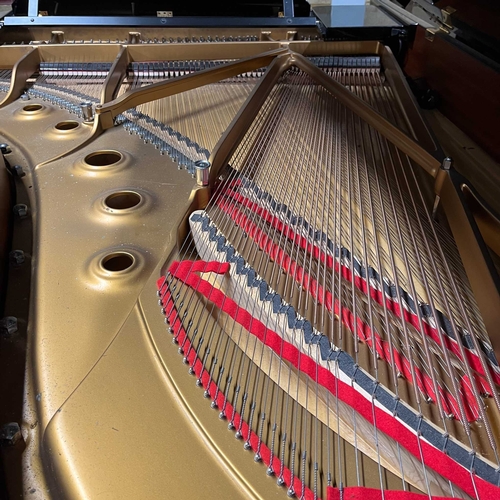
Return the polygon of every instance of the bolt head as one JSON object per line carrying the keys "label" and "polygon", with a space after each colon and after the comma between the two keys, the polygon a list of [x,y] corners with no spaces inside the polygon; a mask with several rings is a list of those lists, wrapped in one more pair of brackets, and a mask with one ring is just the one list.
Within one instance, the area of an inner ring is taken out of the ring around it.
{"label": "bolt head", "polygon": [[10,152],[10,149],[8,144],[4,143],[0,143],[0,151],[2,154],[6,154]]}
{"label": "bolt head", "polygon": [[25,261],[25,255],[24,251],[20,250],[12,250],[9,255],[10,261],[14,267],[17,267],[22,265]]}
{"label": "bolt head", "polygon": [[5,336],[10,336],[17,332],[18,328],[18,322],[16,317],[12,316],[8,316],[3,318],[0,320],[0,333]]}
{"label": "bolt head", "polygon": [[13,211],[16,216],[22,219],[27,217],[28,215],[28,209],[27,205],[23,204],[17,204],[13,207]]}
{"label": "bolt head", "polygon": [[13,168],[14,174],[18,177],[23,177],[26,175],[22,167],[18,165],[15,165]]}
{"label": "bolt head", "polygon": [[13,422],[3,425],[0,431],[0,438],[1,442],[5,445],[12,446],[16,444],[22,437],[21,429],[18,423]]}
{"label": "bolt head", "polygon": [[443,161],[442,166],[443,170],[448,171],[451,169],[453,162],[452,158],[450,157],[446,157]]}
{"label": "bolt head", "polygon": [[209,161],[203,160],[198,160],[194,162],[195,168],[202,170],[208,169],[210,166],[211,165]]}

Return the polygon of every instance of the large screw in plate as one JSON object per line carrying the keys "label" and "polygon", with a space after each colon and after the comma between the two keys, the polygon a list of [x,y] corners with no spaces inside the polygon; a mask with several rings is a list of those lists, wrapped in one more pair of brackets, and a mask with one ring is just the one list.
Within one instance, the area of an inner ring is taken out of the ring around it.
{"label": "large screw in plate", "polygon": [[28,214],[28,209],[27,205],[23,204],[17,204],[13,207],[13,211],[15,215],[21,219],[27,218]]}
{"label": "large screw in plate", "polygon": [[210,166],[210,162],[203,160],[199,160],[194,163],[195,169],[195,173],[198,186],[208,186],[209,182]]}
{"label": "large screw in plate", "polygon": [[0,440],[3,445],[12,446],[16,444],[22,437],[21,429],[18,423],[13,422],[3,425],[0,431]]}
{"label": "large screw in plate", "polygon": [[16,317],[12,316],[8,316],[0,319],[0,334],[5,337],[9,337],[18,331],[18,321]]}
{"label": "large screw in plate", "polygon": [[22,166],[18,165],[16,165],[12,167],[14,174],[18,177],[23,177],[26,175],[24,171]]}
{"label": "large screw in plate", "polygon": [[94,118],[94,111],[93,106],[91,102],[84,102],[80,103],[80,105],[81,110],[83,119],[85,123],[89,123],[93,122]]}
{"label": "large screw in plate", "polygon": [[15,267],[18,267],[25,263],[25,255],[24,251],[20,250],[14,250],[10,252],[9,256],[11,264]]}

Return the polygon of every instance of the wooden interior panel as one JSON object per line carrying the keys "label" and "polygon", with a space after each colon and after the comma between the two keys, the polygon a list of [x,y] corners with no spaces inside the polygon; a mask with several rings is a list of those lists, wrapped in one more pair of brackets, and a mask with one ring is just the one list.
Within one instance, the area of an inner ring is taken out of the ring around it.
{"label": "wooden interior panel", "polygon": [[425,28],[418,27],[413,46],[408,52],[405,68],[407,75],[414,79],[423,78],[432,89],[438,92],[441,98],[439,110],[498,161],[500,160],[500,144],[498,140],[498,118],[500,114],[500,73],[469,53],[457,42],[452,41],[449,37],[436,34],[432,42],[425,38]]}

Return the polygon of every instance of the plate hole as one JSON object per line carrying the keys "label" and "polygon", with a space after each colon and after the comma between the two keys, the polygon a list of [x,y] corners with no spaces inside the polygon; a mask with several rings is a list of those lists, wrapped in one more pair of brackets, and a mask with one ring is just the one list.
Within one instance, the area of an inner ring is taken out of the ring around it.
{"label": "plate hole", "polygon": [[41,110],[43,107],[42,105],[38,104],[31,104],[23,107],[23,110],[27,112],[33,112]]}
{"label": "plate hole", "polygon": [[105,205],[109,208],[117,210],[123,210],[132,208],[138,205],[141,201],[141,197],[138,193],[130,191],[125,191],[123,192],[117,192],[110,195],[106,197],[105,201]]}
{"label": "plate hole", "polygon": [[55,127],[58,130],[65,131],[74,129],[78,127],[79,126],[79,122],[75,121],[64,121],[56,124]]}
{"label": "plate hole", "polygon": [[118,152],[114,151],[97,151],[86,156],[84,161],[88,164],[92,166],[107,166],[112,165],[116,163],[122,159],[122,155]]}
{"label": "plate hole", "polygon": [[133,256],[127,253],[121,252],[115,252],[104,257],[102,261],[102,265],[105,270],[112,272],[116,272],[123,271],[131,267],[134,262]]}

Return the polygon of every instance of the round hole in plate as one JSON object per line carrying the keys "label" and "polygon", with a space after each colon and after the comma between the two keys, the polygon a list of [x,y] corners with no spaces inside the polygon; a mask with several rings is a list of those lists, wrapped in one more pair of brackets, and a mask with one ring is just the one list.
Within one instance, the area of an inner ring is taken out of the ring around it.
{"label": "round hole in plate", "polygon": [[74,129],[78,127],[79,126],[79,122],[75,121],[71,121],[67,120],[69,121],[63,121],[56,124],[55,127],[58,130],[62,131],[66,131]]}
{"label": "round hole in plate", "polygon": [[105,203],[106,207],[116,210],[123,210],[132,208],[136,206],[140,203],[142,198],[138,193],[131,191],[124,191],[111,194],[105,198]]}
{"label": "round hole in plate", "polygon": [[31,104],[23,107],[23,110],[27,112],[33,112],[41,110],[43,107],[42,105],[38,104]]}
{"label": "round hole in plate", "polygon": [[105,270],[112,272],[118,272],[123,271],[129,268],[133,265],[134,261],[134,257],[128,253],[122,252],[115,252],[105,256],[102,260],[102,265]]}
{"label": "round hole in plate", "polygon": [[85,162],[89,165],[99,167],[109,166],[114,164],[123,158],[122,157],[121,153],[114,151],[98,151],[85,156]]}

